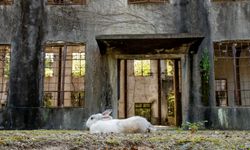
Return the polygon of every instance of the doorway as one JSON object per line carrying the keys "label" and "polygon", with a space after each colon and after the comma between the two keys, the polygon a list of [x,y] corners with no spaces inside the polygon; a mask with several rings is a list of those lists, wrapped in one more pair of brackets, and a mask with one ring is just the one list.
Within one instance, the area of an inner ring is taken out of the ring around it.
{"label": "doorway", "polygon": [[167,111],[166,114],[167,114],[165,123],[166,125],[175,126],[180,126],[182,122],[182,116],[181,93],[181,80],[182,82],[181,74],[182,76],[181,67],[181,63],[180,59],[170,59],[165,61],[166,67],[166,74],[164,78],[162,78],[162,85],[163,101],[166,101],[167,109],[162,111]]}
{"label": "doorway", "polygon": [[118,76],[119,86],[118,97],[119,101],[118,106],[118,118],[125,118],[136,115],[139,115],[144,117],[152,123],[159,125],[170,125],[179,126],[181,123],[182,114],[181,113],[181,72],[181,59],[135,59],[131,60],[127,59],[125,60],[118,60]]}

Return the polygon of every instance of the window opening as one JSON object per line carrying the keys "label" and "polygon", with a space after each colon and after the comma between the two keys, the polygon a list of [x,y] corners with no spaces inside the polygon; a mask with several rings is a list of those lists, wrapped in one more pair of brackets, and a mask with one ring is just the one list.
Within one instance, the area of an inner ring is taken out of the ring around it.
{"label": "window opening", "polygon": [[169,1],[167,0],[128,0],[128,3],[132,3],[130,4],[135,3],[161,3]]}
{"label": "window opening", "polygon": [[134,60],[134,75],[137,76],[150,76],[151,74],[151,67],[150,60]]}
{"label": "window opening", "polygon": [[166,83],[168,88],[167,89],[167,93],[166,95],[168,111],[168,116],[170,116],[174,117],[175,115],[175,100],[174,85],[173,87],[174,83],[174,61],[172,60],[165,60],[165,72],[166,78],[165,76],[166,81],[165,81]]}
{"label": "window opening", "polygon": [[8,87],[9,83],[10,67],[10,46],[1,46],[0,44],[0,109],[5,107],[7,102],[7,98],[9,86]]}
{"label": "window opening", "polygon": [[81,77],[85,75],[85,53],[81,52],[79,53],[72,53],[72,76],[75,77]]}
{"label": "window opening", "polygon": [[0,0],[0,5],[11,5],[13,2],[13,0]]}
{"label": "window opening", "polygon": [[85,78],[84,80],[85,70],[85,46],[81,45],[57,45],[53,46],[46,46],[45,61],[45,67],[44,71],[45,75],[44,80],[44,106],[51,107],[84,107],[84,84]]}
{"label": "window opening", "polygon": [[149,121],[151,121],[151,103],[135,103],[134,109],[135,111],[135,115],[139,116],[143,116],[144,117]]}
{"label": "window opening", "polygon": [[53,69],[54,57],[54,53],[45,53],[45,77],[53,77]]}
{"label": "window opening", "polygon": [[73,107],[85,106],[84,105],[84,91],[72,91],[71,94],[71,103]]}
{"label": "window opening", "polygon": [[215,87],[216,93],[216,102],[217,106],[227,106],[228,104],[227,89],[227,81],[224,79],[220,79],[215,80],[216,89]]}
{"label": "window opening", "polygon": [[[239,40],[235,41],[223,41],[214,43],[214,63],[215,79],[222,79],[226,80],[227,95],[228,103],[233,103],[239,106],[250,106],[250,49],[249,45],[250,41],[246,40]],[[221,91],[220,94],[222,94]]]}
{"label": "window opening", "polygon": [[86,4],[86,0],[49,0],[46,2],[50,5],[82,5]]}

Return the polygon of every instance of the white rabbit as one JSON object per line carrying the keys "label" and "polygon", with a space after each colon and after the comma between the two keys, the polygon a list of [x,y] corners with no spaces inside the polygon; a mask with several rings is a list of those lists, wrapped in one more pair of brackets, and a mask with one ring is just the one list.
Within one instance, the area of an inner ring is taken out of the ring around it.
{"label": "white rabbit", "polygon": [[113,110],[109,109],[107,110],[106,110],[102,113],[95,114],[90,117],[86,123],[86,125],[89,129],[90,127],[90,125],[95,123],[96,121],[101,120],[109,120],[113,119],[112,116],[109,115],[113,112],[111,111]]}
{"label": "white rabbit", "polygon": [[135,116],[125,119],[114,119],[108,118],[110,119],[102,119],[104,118],[100,117],[100,114],[94,114],[87,120],[86,125],[90,130],[91,135],[93,133],[139,133],[148,132],[152,130],[155,130],[151,123],[149,122],[144,118],[139,116]]}

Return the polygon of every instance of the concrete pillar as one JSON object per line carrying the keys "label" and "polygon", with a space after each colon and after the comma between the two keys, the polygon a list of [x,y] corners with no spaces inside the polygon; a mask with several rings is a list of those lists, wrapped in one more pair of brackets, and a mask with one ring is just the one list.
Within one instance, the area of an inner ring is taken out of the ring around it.
{"label": "concrete pillar", "polygon": [[42,78],[43,65],[42,60],[43,56],[42,50],[43,32],[44,8],[44,1],[30,0],[19,0],[17,5],[20,5],[20,15],[17,20],[19,24],[18,23],[17,31],[12,41],[11,57],[10,82],[8,100],[6,124],[6,128],[15,129],[33,129],[37,128],[40,124],[40,119],[39,108],[42,104]]}

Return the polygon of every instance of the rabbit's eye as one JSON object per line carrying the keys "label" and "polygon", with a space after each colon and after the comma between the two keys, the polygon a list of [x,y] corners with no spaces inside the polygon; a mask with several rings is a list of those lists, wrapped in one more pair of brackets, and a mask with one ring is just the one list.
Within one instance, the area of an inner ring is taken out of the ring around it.
{"label": "rabbit's eye", "polygon": [[89,119],[93,120],[95,118],[92,117]]}

